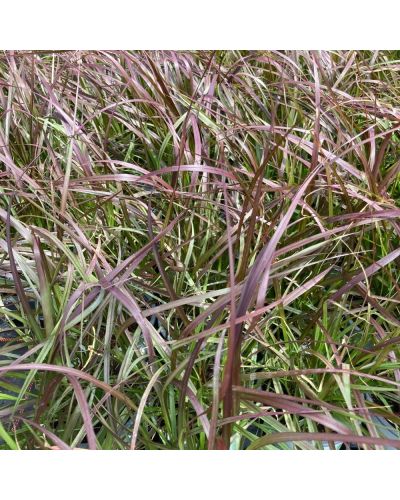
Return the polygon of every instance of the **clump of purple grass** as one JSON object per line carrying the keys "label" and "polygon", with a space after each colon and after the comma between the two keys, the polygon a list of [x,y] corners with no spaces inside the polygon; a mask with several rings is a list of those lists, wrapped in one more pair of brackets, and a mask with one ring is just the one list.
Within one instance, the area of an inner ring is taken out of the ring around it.
{"label": "clump of purple grass", "polygon": [[0,56],[0,314],[6,335],[0,343],[0,438],[4,449],[88,448],[93,449],[376,449],[400,447],[399,282],[399,128],[399,53],[379,51],[223,51],[173,52],[94,51],[37,53],[8,51]]}

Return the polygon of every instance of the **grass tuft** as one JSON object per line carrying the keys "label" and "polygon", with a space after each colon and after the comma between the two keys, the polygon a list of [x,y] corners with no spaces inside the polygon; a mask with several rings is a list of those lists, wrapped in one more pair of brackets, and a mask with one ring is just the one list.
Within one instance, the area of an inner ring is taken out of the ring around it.
{"label": "grass tuft", "polygon": [[399,51],[97,51],[24,53],[8,51],[0,54],[0,444],[1,449],[355,449],[400,448],[400,286],[400,205],[400,166]]}

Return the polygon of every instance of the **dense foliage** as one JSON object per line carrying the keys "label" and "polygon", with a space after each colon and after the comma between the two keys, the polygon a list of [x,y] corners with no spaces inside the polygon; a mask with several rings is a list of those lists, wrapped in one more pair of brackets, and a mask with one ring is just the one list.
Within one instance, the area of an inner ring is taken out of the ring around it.
{"label": "dense foliage", "polygon": [[74,448],[121,449],[320,449],[349,448],[376,449],[400,447],[399,281],[400,52],[338,51],[84,52],[4,52],[0,58],[0,431],[2,449]]}

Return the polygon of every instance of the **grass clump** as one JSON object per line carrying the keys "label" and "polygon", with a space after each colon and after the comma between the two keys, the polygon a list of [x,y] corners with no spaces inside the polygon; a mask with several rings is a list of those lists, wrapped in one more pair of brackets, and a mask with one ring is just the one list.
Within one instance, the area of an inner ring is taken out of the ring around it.
{"label": "grass clump", "polygon": [[129,52],[4,52],[0,58],[0,308],[1,322],[0,365],[0,436],[3,449],[79,448],[104,449],[276,449],[398,448],[400,416],[399,313],[399,145],[400,111],[398,107],[400,53],[380,51],[297,51]]}

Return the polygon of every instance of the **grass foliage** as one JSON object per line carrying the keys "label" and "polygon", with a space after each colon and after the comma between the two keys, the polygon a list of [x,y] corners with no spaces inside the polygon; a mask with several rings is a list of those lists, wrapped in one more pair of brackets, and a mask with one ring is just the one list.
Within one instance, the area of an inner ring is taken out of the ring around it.
{"label": "grass foliage", "polygon": [[374,449],[400,448],[399,280],[400,52],[334,51],[84,52],[4,52],[0,58],[0,433],[2,449],[90,448],[95,449]]}

